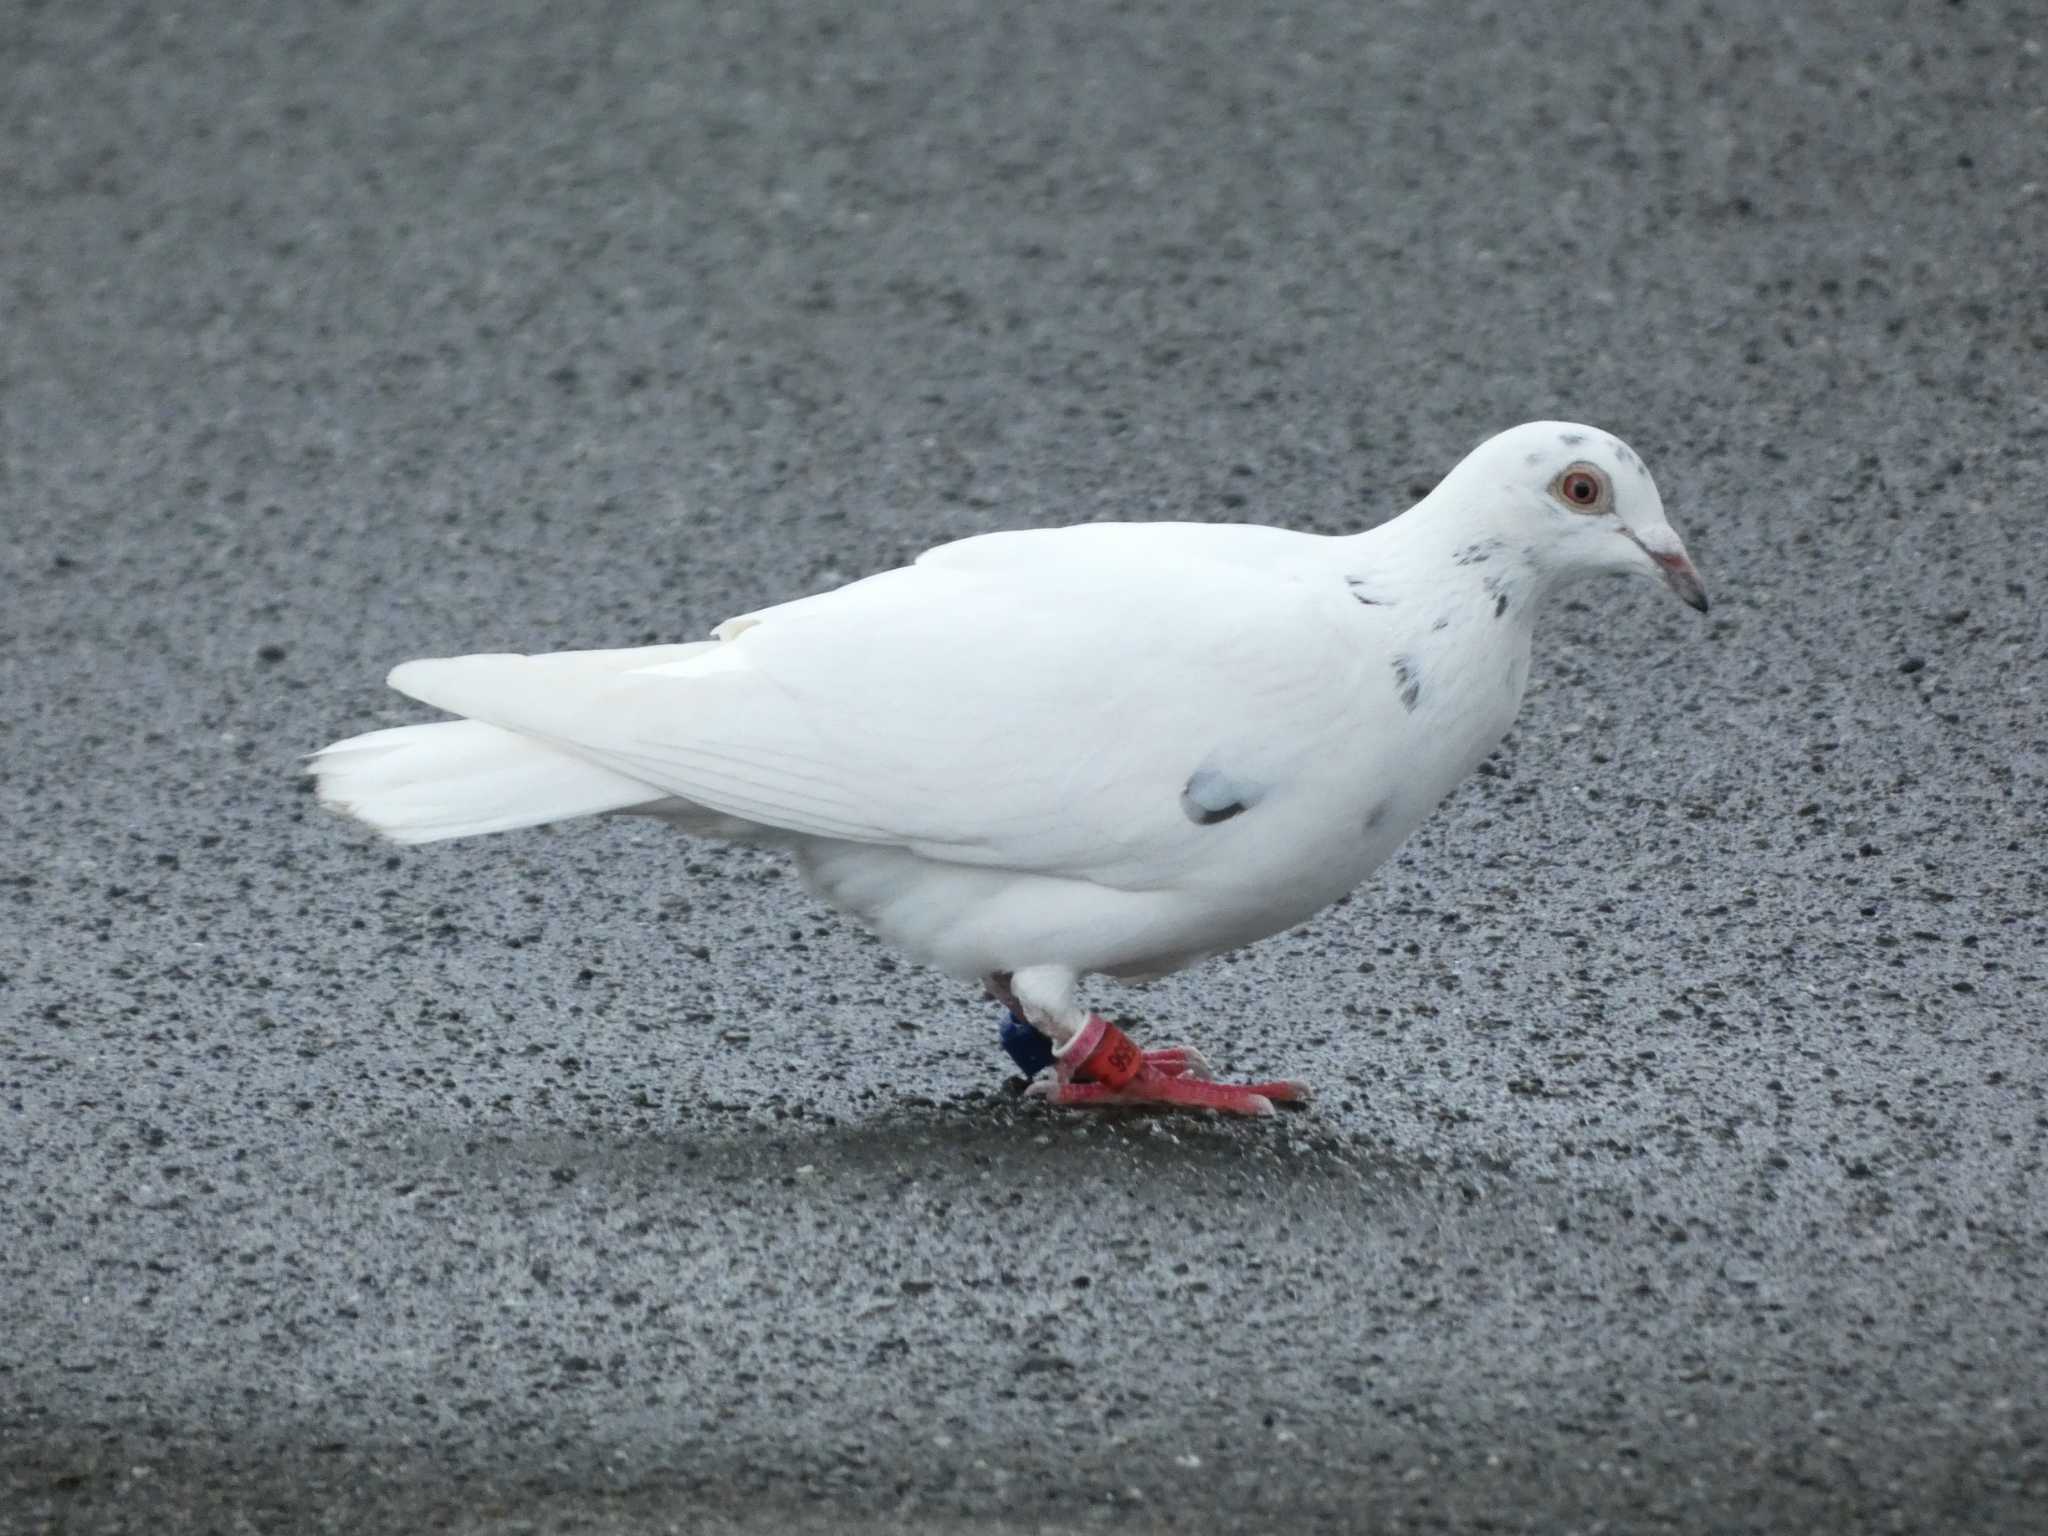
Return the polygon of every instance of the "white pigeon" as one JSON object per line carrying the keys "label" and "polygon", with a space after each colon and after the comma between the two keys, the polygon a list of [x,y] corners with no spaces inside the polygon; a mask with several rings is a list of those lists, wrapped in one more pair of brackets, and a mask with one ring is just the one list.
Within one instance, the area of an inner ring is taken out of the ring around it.
{"label": "white pigeon", "polygon": [[392,688],[465,719],[379,730],[335,743],[311,759],[320,798],[401,843],[422,843],[622,811],[663,817],[686,832],[784,847],[812,891],[921,960],[984,987],[1011,1011],[1004,1042],[1027,1069],[1054,1068],[1032,1090],[1063,1105],[1170,1103],[1261,1114],[1307,1091],[1294,1083],[1219,1084],[1194,1050],[1145,1051],[1075,1000],[1081,976],[1155,977],[1292,927],[1359,885],[1505,736],[1524,694],[1536,614],[1559,588],[1595,572],[1655,575],[1701,612],[1708,599],[1646,466],[1615,437],[1583,425],[1539,421],[1502,433],[1474,449],[1427,497],[1393,520],[1354,536],[1318,536],[1258,525],[1107,523],[982,535],[935,547],[907,566],[725,621],[708,641],[631,649],[413,660],[389,674]]}

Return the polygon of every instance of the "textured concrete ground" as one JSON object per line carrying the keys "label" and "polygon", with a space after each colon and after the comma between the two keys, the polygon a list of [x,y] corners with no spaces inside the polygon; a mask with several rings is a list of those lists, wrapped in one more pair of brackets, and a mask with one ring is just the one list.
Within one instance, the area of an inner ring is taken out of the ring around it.
{"label": "textured concrete ground", "polygon": [[[2040,1530],[2048,1475],[2044,899],[2048,17],[2022,3],[981,4],[14,4],[0,26],[0,1530],[14,1531]],[[314,809],[296,758],[337,734],[420,716],[379,682],[410,655],[653,641],[994,526],[1159,514],[1355,528],[1397,511],[1482,435],[1541,414],[1594,420],[1646,453],[1716,595],[1705,622],[1647,586],[1592,587],[1549,623],[1522,727],[1392,867],[1304,930],[1110,1003],[1249,1072],[1300,1071],[1328,1090],[1312,1112],[1262,1126],[1059,1119],[1009,1098],[988,1007],[883,952],[802,898],[774,860],[609,822],[399,854]]]}

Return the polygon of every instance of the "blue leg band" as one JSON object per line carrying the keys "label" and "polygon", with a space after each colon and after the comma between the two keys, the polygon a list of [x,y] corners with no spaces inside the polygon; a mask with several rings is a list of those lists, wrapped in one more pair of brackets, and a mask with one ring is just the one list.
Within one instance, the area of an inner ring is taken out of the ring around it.
{"label": "blue leg band", "polygon": [[1013,1013],[1006,1011],[999,1027],[1000,1044],[1026,1078],[1033,1077],[1053,1064],[1054,1056],[1051,1040]]}

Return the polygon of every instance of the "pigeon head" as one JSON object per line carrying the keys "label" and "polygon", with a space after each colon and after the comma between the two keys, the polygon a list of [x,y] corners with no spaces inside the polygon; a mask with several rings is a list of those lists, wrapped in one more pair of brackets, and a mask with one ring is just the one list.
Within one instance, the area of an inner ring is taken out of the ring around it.
{"label": "pigeon head", "polygon": [[1567,422],[1536,422],[1509,429],[1479,446],[1449,474],[1439,489],[1457,503],[1484,508],[1503,534],[1523,540],[1532,560],[1557,580],[1602,573],[1639,574],[1660,579],[1694,610],[1708,610],[1706,592],[1678,534],[1667,521],[1657,487],[1646,465],[1623,441],[1592,427]]}

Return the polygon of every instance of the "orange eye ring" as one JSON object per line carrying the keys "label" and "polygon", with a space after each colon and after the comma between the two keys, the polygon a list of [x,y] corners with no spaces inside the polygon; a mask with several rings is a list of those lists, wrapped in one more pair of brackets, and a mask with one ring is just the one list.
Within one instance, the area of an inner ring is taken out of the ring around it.
{"label": "orange eye ring", "polygon": [[1577,462],[1561,471],[1551,485],[1552,495],[1573,511],[1592,512],[1603,509],[1609,501],[1609,486],[1607,478],[1596,466]]}

